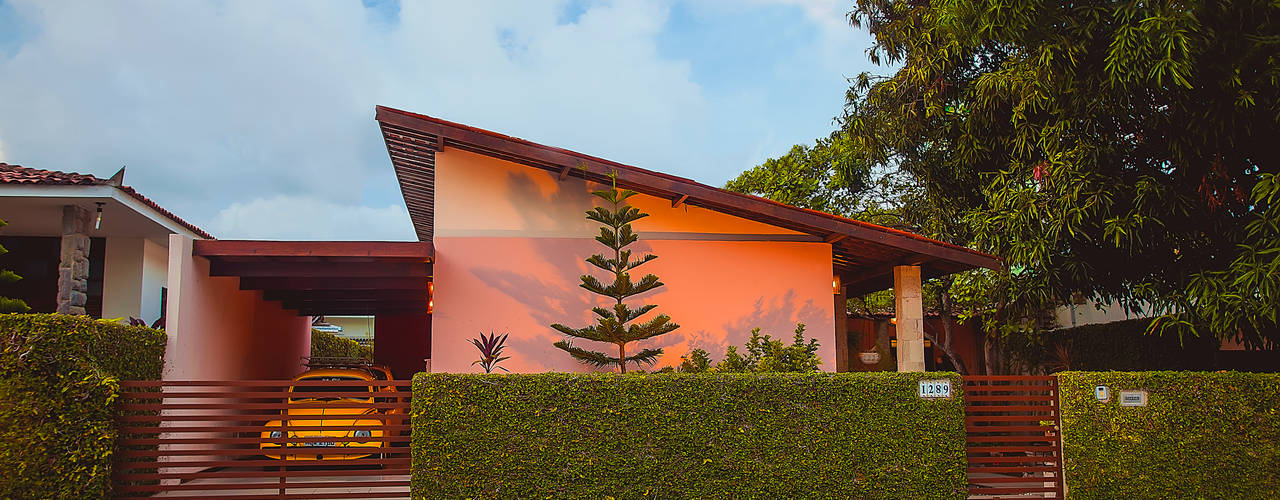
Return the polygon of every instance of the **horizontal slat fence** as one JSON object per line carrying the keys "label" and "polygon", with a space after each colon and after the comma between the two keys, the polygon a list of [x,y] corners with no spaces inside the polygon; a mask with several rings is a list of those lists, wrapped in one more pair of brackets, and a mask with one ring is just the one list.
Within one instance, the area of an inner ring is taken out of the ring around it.
{"label": "horizontal slat fence", "polygon": [[[409,498],[411,381],[315,381],[259,380],[251,381],[122,381],[118,449],[113,470],[114,495],[118,498],[213,498],[226,500],[291,499]],[[306,398],[371,398],[372,402],[335,399],[320,401]],[[278,438],[261,433],[280,430]],[[357,431],[369,431],[368,437],[355,435]],[[265,443],[276,448],[261,448]]]}
{"label": "horizontal slat fence", "polygon": [[970,498],[1063,498],[1063,492],[1057,380],[1051,376],[965,376],[964,381],[965,417]]}

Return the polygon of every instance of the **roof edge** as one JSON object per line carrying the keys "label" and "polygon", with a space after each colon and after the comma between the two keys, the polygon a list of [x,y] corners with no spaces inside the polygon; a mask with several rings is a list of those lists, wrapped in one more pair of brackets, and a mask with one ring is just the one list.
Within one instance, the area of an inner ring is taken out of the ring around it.
{"label": "roof edge", "polygon": [[[726,190],[685,178],[641,168],[570,150],[547,145],[443,119],[390,107],[378,105],[374,108],[377,121],[436,135],[441,146],[453,146],[492,156],[496,152],[522,157],[552,166],[571,167],[569,174],[594,180],[606,179],[609,171],[619,172],[619,184],[631,183],[665,193],[673,199],[682,198],[686,203],[737,216],[742,216],[722,209],[734,205],[763,218],[809,226],[815,233],[850,237],[894,247],[973,267],[1001,269],[1001,260],[993,255],[908,232],[814,210],[794,206],[756,196]],[[780,225],[768,220],[760,220],[765,223]],[[574,163],[585,165],[585,170]]]}

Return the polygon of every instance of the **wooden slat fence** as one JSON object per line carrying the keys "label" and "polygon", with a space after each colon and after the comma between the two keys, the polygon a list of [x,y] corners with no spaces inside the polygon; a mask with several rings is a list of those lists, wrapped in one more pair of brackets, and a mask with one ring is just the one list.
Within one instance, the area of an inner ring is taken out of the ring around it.
{"label": "wooden slat fence", "polygon": [[313,381],[261,380],[253,381],[122,381],[119,449],[113,471],[114,494],[118,498],[157,497],[215,498],[224,500],[287,499],[408,498],[411,381]]}
{"label": "wooden slat fence", "polygon": [[970,498],[1026,498],[1030,497],[1063,498],[1063,492],[1057,380],[1051,376],[965,376],[964,386],[969,488]]}

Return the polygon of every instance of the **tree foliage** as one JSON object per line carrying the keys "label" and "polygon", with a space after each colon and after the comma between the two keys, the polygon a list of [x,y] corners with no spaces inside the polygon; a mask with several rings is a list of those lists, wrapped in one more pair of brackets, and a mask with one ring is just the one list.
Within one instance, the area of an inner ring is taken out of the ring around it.
{"label": "tree foliage", "polygon": [[[1102,303],[1117,301],[1133,312],[1164,312],[1154,330],[1236,338],[1253,347],[1273,346],[1280,335],[1276,316],[1280,306],[1280,218],[1275,207],[1280,128],[1280,5],[1273,1],[1074,2],[859,0],[849,18],[854,26],[867,28],[874,37],[871,60],[899,68],[887,75],[863,74],[854,79],[836,137],[851,157],[844,164],[895,172],[909,189],[899,212],[927,235],[999,254],[1009,266],[1005,272],[977,272],[958,278],[952,288],[957,304],[1010,330],[1034,328],[1037,314],[1080,295]],[[942,223],[932,227],[918,219],[922,215]]]}
{"label": "tree foliage", "polygon": [[[1146,306],[1183,313],[1167,324],[1188,327],[1208,323],[1213,334],[1240,338],[1251,345],[1270,344],[1280,293],[1256,280],[1258,268],[1232,256],[1272,256],[1263,248],[1244,248],[1251,234],[1265,246],[1266,211],[1255,192],[1277,168],[1278,149],[1268,140],[1280,135],[1280,5],[1270,1],[1109,3],[976,1],[962,2],[920,2],[861,0],[850,17],[854,24],[868,27],[876,38],[872,58],[903,67],[889,77],[860,76],[850,95],[843,129],[871,162],[893,163],[921,181],[931,199],[964,215],[977,243],[1003,257],[1012,266],[999,301],[1011,318],[1066,301],[1077,292],[1106,303],[1115,299],[1133,310]],[[1245,296],[1252,306],[1225,318],[1221,300]]]}
{"label": "tree foliage", "polygon": [[[30,307],[23,300],[4,297],[0,297],[0,313],[21,313],[30,311]],[[23,278],[12,271],[5,269],[0,269],[0,283],[15,283]],[[9,252],[1,245],[0,245],[0,256]],[[6,221],[0,219],[0,229],[8,225]]]}
{"label": "tree foliage", "polygon": [[595,254],[586,259],[587,263],[612,275],[613,283],[605,285],[592,275],[582,275],[580,286],[593,293],[615,300],[613,308],[595,307],[591,310],[597,315],[596,324],[581,328],[572,328],[559,323],[550,326],[567,336],[617,345],[617,356],[577,347],[568,339],[558,341],[553,344],[582,362],[597,366],[618,365],[620,372],[625,373],[627,363],[653,363],[662,352],[661,348],[648,348],[628,356],[625,348],[628,343],[647,339],[676,330],[679,326],[667,314],[659,314],[644,322],[635,322],[642,316],[656,308],[657,304],[647,304],[633,310],[624,303],[626,299],[664,286],[656,275],[648,274],[633,282],[629,271],[657,258],[654,254],[644,254],[633,260],[632,251],[625,248],[638,241],[638,235],[632,231],[631,223],[649,215],[627,204],[626,200],[638,193],[625,189],[618,189],[615,182],[611,189],[594,191],[593,195],[609,204],[610,208],[596,207],[586,212],[587,219],[601,223],[600,234],[594,239],[613,251],[612,258],[607,258],[602,254]]}
{"label": "tree foliage", "polygon": [[743,346],[745,353],[739,351],[738,346],[729,345],[721,362],[713,364],[708,352],[703,349],[692,349],[688,355],[683,356],[678,371],[688,373],[716,372],[731,373],[766,372],[808,372],[817,371],[822,359],[816,354],[820,343],[815,339],[806,340],[804,336],[805,324],[797,324],[792,343],[788,345],[781,339],[774,339],[769,335],[761,335],[761,329],[757,327],[751,330],[751,336]]}

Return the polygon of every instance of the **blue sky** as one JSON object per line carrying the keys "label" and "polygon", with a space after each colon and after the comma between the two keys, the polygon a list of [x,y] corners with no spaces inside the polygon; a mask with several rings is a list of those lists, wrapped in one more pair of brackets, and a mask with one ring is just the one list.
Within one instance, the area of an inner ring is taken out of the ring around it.
{"label": "blue sky", "polygon": [[412,232],[372,115],[375,104],[403,108],[718,185],[764,160],[830,132],[841,106],[847,78],[874,68],[864,55],[870,38],[844,21],[850,3],[837,0],[676,0],[408,2],[369,0],[362,2],[133,2],[91,3],[0,0],[0,161],[40,168],[108,175],[127,163],[127,182],[175,212],[223,238],[412,239]]}

